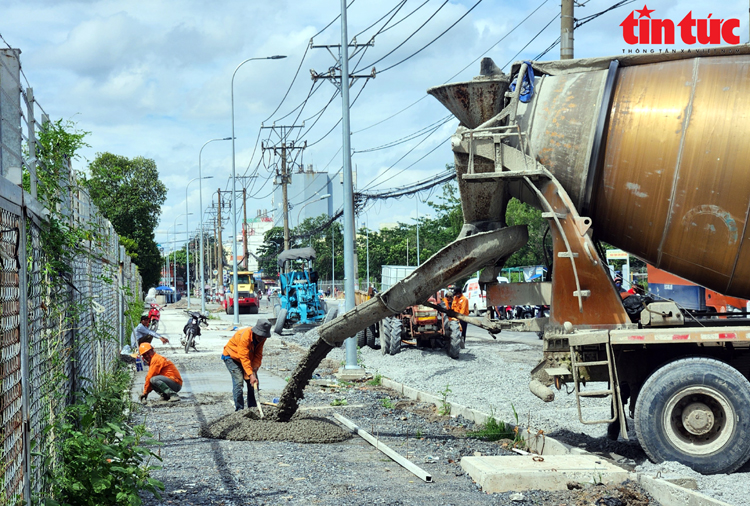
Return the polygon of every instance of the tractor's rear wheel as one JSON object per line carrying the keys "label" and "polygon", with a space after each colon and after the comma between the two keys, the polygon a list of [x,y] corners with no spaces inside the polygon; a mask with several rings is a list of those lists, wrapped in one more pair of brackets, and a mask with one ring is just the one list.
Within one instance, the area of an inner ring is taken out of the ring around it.
{"label": "tractor's rear wheel", "polygon": [[453,359],[457,359],[459,358],[461,342],[461,328],[459,322],[450,320],[447,324],[445,329],[446,347],[446,351],[449,357]]}
{"label": "tractor's rear wheel", "polygon": [[250,305],[252,306],[249,306],[249,313],[252,314],[258,314],[259,312],[259,306],[254,305]]}
{"label": "tractor's rear wheel", "polygon": [[401,351],[401,347],[404,329],[403,326],[403,322],[400,318],[392,318],[390,329],[390,338],[389,355],[396,355]]}
{"label": "tractor's rear wheel", "polygon": [[380,339],[381,351],[383,355],[389,354],[390,348],[390,323],[391,317],[388,317],[379,322],[380,328]]}
{"label": "tractor's rear wheel", "polygon": [[750,383],[739,371],[727,364],[715,359],[703,357],[692,357],[674,361],[658,369],[646,380],[637,398],[634,415],[636,432],[640,443],[650,459],[656,462],[677,461],[703,474],[731,473],[742,466],[750,457]]}

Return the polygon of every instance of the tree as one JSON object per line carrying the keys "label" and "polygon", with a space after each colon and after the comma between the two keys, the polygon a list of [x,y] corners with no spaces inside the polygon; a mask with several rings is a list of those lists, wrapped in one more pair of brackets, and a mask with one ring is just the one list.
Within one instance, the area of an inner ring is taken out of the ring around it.
{"label": "tree", "polygon": [[116,232],[126,239],[123,243],[128,253],[132,256],[142,275],[144,287],[155,286],[160,278],[161,258],[156,244],[154,231],[158,223],[161,206],[166,199],[167,188],[159,179],[158,171],[154,161],[143,157],[129,158],[105,152],[99,153],[89,167],[90,176],[84,180],[84,185],[88,188],[91,198],[105,217],[111,222]]}

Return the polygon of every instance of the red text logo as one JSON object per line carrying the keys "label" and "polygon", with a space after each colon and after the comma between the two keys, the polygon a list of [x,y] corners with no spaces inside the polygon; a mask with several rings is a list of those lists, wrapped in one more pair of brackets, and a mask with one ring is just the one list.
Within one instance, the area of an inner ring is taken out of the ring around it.
{"label": "red text logo", "polygon": [[[739,44],[740,37],[734,34],[734,30],[740,26],[740,22],[738,18],[723,19],[713,18],[711,13],[704,19],[693,18],[693,14],[691,10],[677,25],[682,42],[689,45],[697,43],[702,44],[718,45],[723,42],[729,44]],[[623,29],[623,37],[626,43],[631,45],[640,44],[675,44],[675,23],[670,19],[661,19],[651,18],[651,13],[655,11],[644,5],[643,9],[632,11],[620,25]],[[634,16],[638,12],[638,19]]]}

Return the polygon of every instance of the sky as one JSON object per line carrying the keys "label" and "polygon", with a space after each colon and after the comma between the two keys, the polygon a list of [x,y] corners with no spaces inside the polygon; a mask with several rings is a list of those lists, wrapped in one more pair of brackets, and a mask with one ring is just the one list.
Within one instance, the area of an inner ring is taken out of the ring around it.
{"label": "sky", "polygon": [[[187,206],[190,229],[198,229],[198,182],[187,183],[198,176],[198,153],[208,140],[231,136],[231,96],[234,91],[235,164],[237,176],[257,175],[248,181],[248,216],[254,216],[257,209],[272,209],[273,173],[278,159],[261,149],[259,140],[274,143],[270,126],[306,125],[294,133],[298,145],[306,141],[308,146],[294,162],[335,174],[342,166],[341,98],[330,80],[312,81],[311,70],[324,74],[336,61],[326,49],[310,49],[310,45],[341,44],[340,2],[315,0],[266,2],[234,0],[201,1],[185,0],[3,0],[0,12],[0,45],[22,49],[21,66],[39,104],[52,119],[72,120],[90,136],[75,169],[84,171],[99,152],[154,159],[168,191],[156,242],[166,242],[165,230],[183,222]],[[448,140],[458,120],[443,121],[449,112],[425,91],[428,87],[470,79],[479,73],[479,57],[491,57],[498,66],[538,56],[560,35],[559,0],[519,2],[493,0],[353,0],[347,11],[349,39],[365,45],[377,32],[372,46],[360,49],[350,62],[350,73],[369,74],[374,62],[375,79],[358,79],[351,88],[352,166],[356,168],[358,189],[384,190],[423,180],[441,172],[453,159]],[[748,1],[636,1],[606,13],[575,30],[575,57],[618,55],[628,48],[619,24],[635,9],[653,9],[652,18],[680,20],[691,10],[694,18],[740,19],[740,43],[748,42]],[[232,142],[218,141],[207,144],[202,152],[203,183],[203,209],[209,207],[214,192],[231,188]],[[410,222],[417,216],[414,198],[381,201],[365,210],[358,220],[376,229],[381,223]],[[574,16],[581,19],[609,8],[616,0],[579,1]],[[243,60],[285,54],[285,59],[250,61],[234,71]],[[541,59],[559,59],[559,45]],[[422,202],[435,199],[436,191],[419,194]],[[367,150],[407,139],[387,149]],[[420,213],[430,212],[428,206],[419,202]],[[409,140],[412,133],[432,132]]]}

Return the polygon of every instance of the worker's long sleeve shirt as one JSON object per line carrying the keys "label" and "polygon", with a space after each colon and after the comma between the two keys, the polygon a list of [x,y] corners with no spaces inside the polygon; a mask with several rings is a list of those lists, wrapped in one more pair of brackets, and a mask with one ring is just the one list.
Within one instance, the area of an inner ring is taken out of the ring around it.
{"label": "worker's long sleeve shirt", "polygon": [[152,331],[147,327],[140,323],[137,327],[136,327],[131,335],[131,346],[134,350],[138,350],[138,339],[149,336],[159,339],[160,337],[157,333]]}
{"label": "worker's long sleeve shirt", "polygon": [[261,367],[265,339],[260,338],[258,343],[253,340],[252,327],[247,327],[237,331],[223,349],[223,355],[228,356],[235,360],[239,361],[245,374],[249,375],[257,371]]}
{"label": "worker's long sleeve shirt", "polygon": [[183,381],[179,372],[173,362],[163,356],[158,354],[154,354],[148,366],[148,372],[145,380],[144,391],[143,390],[144,395],[152,391],[153,389],[150,383],[151,378],[159,375],[167,377],[182,385]]}

